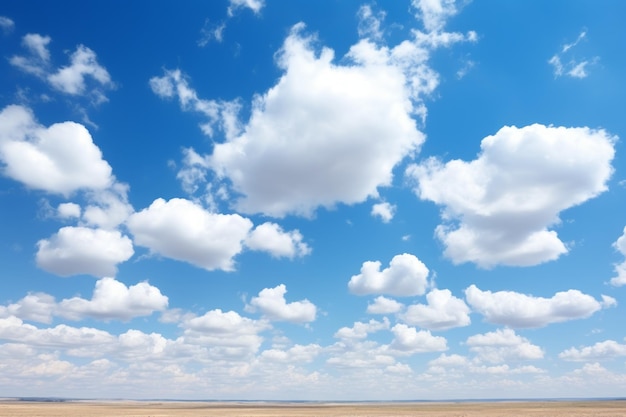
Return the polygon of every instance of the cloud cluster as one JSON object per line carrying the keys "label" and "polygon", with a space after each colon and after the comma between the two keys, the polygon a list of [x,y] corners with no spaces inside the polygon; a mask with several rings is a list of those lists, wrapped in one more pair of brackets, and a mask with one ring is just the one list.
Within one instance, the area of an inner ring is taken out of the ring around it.
{"label": "cloud cluster", "polygon": [[559,354],[559,358],[569,361],[595,361],[608,360],[617,357],[626,356],[626,344],[621,344],[612,340],[607,340],[602,342],[598,342],[592,346],[583,347],[579,349],[573,347],[564,351]]}
{"label": "cloud cluster", "polygon": [[421,199],[431,201],[444,207],[442,216],[445,223],[437,227],[436,235],[445,245],[445,255],[455,263],[473,262],[482,267],[489,268],[499,264],[519,266],[529,266],[556,259],[568,251],[567,247],[549,227],[559,222],[560,212],[595,197],[607,189],[606,184],[613,171],[611,164],[614,154],[614,143],[616,139],[603,130],[557,127],[536,124],[520,128],[512,126],[501,128],[497,133],[482,140],[479,157],[470,162],[455,160],[445,163],[433,158],[419,165],[411,165],[406,174],[417,181],[416,192]]}
{"label": "cloud cluster", "polygon": [[396,255],[391,261],[388,268],[381,270],[381,261],[366,261],[362,265],[360,274],[352,276],[348,284],[349,289],[352,293],[357,295],[378,294],[386,294],[396,296],[412,296],[424,294],[428,285],[428,280],[429,270],[415,255],[406,254]]}
{"label": "cloud cluster", "polygon": [[478,312],[484,316],[485,320],[491,323],[504,325],[514,328],[532,328],[543,327],[549,324],[585,318],[604,308],[616,305],[616,300],[608,296],[602,296],[602,301],[598,301],[592,297],[577,290],[571,290],[556,293],[552,298],[537,297],[509,291],[502,291],[494,292],[481,290],[473,284],[465,290],[466,300],[473,310]]}
{"label": "cloud cluster", "polygon": [[74,96],[90,95],[96,104],[107,100],[103,90],[114,88],[114,84],[107,70],[98,63],[96,53],[85,45],[78,45],[75,50],[70,56],[70,64],[55,70],[52,66],[48,46],[51,41],[51,37],[31,33],[23,36],[22,45],[27,51],[28,55],[16,55],[11,57],[9,62],[18,69],[36,76],[47,82],[53,88],[63,93]]}
{"label": "cloud cluster", "polygon": [[[551,57],[548,63],[553,66],[554,74],[555,78],[565,75],[574,78],[580,79],[585,78],[589,75],[587,68],[597,62],[599,58],[595,57],[592,59],[576,59],[570,51],[582,41],[586,38],[587,34],[586,30],[583,30],[574,42],[563,45],[560,51]],[[569,59],[567,62],[563,63],[563,59]]]}
{"label": "cloud cluster", "polygon": [[511,329],[499,329],[495,331],[472,336],[467,339],[466,344],[470,347],[470,351],[476,354],[480,360],[492,363],[502,363],[511,360],[531,360],[543,358],[544,353],[540,347],[531,343],[525,338],[518,335]]}

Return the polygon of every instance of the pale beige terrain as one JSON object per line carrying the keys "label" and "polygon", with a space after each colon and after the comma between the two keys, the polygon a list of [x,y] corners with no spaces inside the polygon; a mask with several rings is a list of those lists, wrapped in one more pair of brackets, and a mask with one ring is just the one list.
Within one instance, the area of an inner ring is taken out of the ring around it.
{"label": "pale beige terrain", "polygon": [[155,402],[72,402],[50,403],[0,401],[0,416],[6,417],[25,416],[62,416],[66,417],[79,416],[150,416],[154,417],[171,416],[245,416],[252,417],[287,416],[300,417],[313,416],[429,416],[440,417],[483,416],[488,417],[503,416],[548,416],[552,417],[581,416],[611,417],[626,416],[626,401],[598,401],[584,402],[580,401],[536,402],[468,403],[426,403],[352,404],[275,404],[197,403]]}

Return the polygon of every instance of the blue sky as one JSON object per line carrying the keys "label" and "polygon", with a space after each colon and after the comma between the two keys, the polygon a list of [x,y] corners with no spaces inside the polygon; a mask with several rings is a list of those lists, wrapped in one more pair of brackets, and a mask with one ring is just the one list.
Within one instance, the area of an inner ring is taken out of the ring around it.
{"label": "blue sky", "polygon": [[626,387],[626,333],[623,327],[626,278],[626,177],[623,153],[626,58],[623,53],[623,2],[499,2],[428,0],[367,3],[331,1],[307,2],[233,0],[208,2],[6,2],[0,8],[0,213],[2,282],[0,286],[0,388],[3,395],[120,398],[360,400],[622,396]]}

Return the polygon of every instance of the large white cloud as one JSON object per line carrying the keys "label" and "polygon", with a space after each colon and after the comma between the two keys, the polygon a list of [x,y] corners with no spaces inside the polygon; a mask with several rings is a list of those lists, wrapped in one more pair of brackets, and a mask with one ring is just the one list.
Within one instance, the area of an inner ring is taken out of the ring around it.
{"label": "large white cloud", "polygon": [[621,344],[613,340],[607,340],[602,342],[598,342],[593,345],[580,348],[575,348],[573,347],[564,351],[559,354],[559,358],[570,361],[595,361],[612,359],[616,357],[626,356],[626,344]]}
{"label": "large white cloud", "polygon": [[401,317],[407,324],[416,325],[429,330],[444,330],[456,327],[460,327],[469,325],[471,321],[469,316],[470,310],[463,300],[453,296],[450,290],[433,289],[427,295],[427,304],[416,304],[408,306],[405,313]]}
{"label": "large white cloud", "polygon": [[56,123],[47,128],[37,123],[31,110],[23,106],[11,105],[4,108],[0,113],[0,159],[3,163],[3,174],[24,184],[28,187],[52,193],[67,195],[80,189],[101,190],[113,185],[112,168],[103,158],[100,149],[94,144],[91,136],[84,126],[71,122]]}
{"label": "large white cloud", "polygon": [[455,263],[472,262],[487,268],[500,264],[520,266],[534,265],[555,259],[568,251],[567,247],[549,227],[559,222],[559,213],[593,198],[607,189],[606,184],[613,171],[611,164],[614,154],[614,143],[616,139],[603,130],[546,126],[536,124],[522,128],[504,127],[494,135],[486,137],[481,143],[481,152],[476,160],[469,162],[453,160],[444,164],[432,158],[422,164],[410,166],[406,173],[418,181],[416,192],[421,198],[444,206],[443,217],[445,223],[437,227],[436,235],[446,246],[445,255]]}
{"label": "large white cloud", "polygon": [[120,231],[67,226],[62,228],[48,239],[42,239],[37,243],[38,249],[36,256],[37,265],[45,270],[61,276],[67,276],[79,274],[88,274],[100,277],[115,275],[117,270],[116,265],[129,259],[134,253],[132,242],[127,236],[122,235]]}
{"label": "large white cloud", "polygon": [[58,306],[58,315],[71,319],[76,320],[86,317],[91,317],[104,320],[115,319],[128,320],[135,317],[146,316],[156,311],[162,311],[168,306],[168,297],[162,295],[159,289],[145,282],[139,283],[128,287],[123,283],[111,278],[103,278],[97,281],[91,300],[75,297],[61,301]]}
{"label": "large white cloud", "polygon": [[493,332],[471,336],[467,339],[466,344],[470,347],[470,351],[474,352],[480,360],[492,363],[501,363],[510,360],[531,360],[543,358],[544,354],[542,349],[538,346],[533,344],[527,339],[518,335],[511,329],[499,329]]}
{"label": "large white cloud", "polygon": [[276,257],[284,257],[291,258],[305,256],[311,252],[310,247],[304,242],[301,233],[297,230],[286,232],[276,223],[267,222],[255,227],[245,241],[245,244],[249,249],[267,252]]}
{"label": "large white cloud", "polygon": [[350,52],[354,65],[334,65],[334,52],[325,47],[318,57],[310,44],[312,39],[302,35],[303,25],[296,25],[286,40],[278,56],[278,64],[285,72],[277,84],[255,101],[251,117],[242,134],[216,146],[209,162],[219,175],[231,179],[234,190],[245,195],[236,205],[242,212],[260,212],[274,216],[283,216],[289,213],[308,215],[318,206],[332,206],[339,202],[348,204],[361,202],[371,196],[378,196],[377,188],[391,184],[393,168],[406,156],[417,150],[425,138],[411,117],[414,110],[403,73],[398,67],[387,63],[388,51],[377,50],[373,45]]}
{"label": "large white cloud", "polygon": [[261,314],[271,320],[278,321],[285,321],[297,323],[305,323],[314,321],[317,313],[317,309],[315,305],[306,299],[289,303],[286,302],[285,297],[287,290],[285,284],[281,284],[274,288],[266,288],[260,291],[257,297],[252,298],[249,305],[249,310],[255,311],[258,309]]}
{"label": "large white cloud", "polygon": [[404,324],[396,324],[391,330],[394,335],[394,339],[390,345],[391,348],[403,354],[409,354],[430,352],[443,351],[448,349],[446,339],[440,336],[434,336],[427,330],[423,330],[417,331],[414,327],[410,327]]}
{"label": "large white cloud", "polygon": [[[621,263],[615,265],[615,270],[616,276],[611,279],[610,283],[615,286],[621,286],[626,285],[626,259]],[[626,258],[626,228],[625,226],[622,236],[620,236],[614,244],[614,246],[619,253]]]}
{"label": "large white cloud", "polygon": [[424,294],[428,285],[427,279],[429,274],[429,270],[415,255],[406,254],[396,255],[391,261],[388,268],[380,270],[381,262],[377,261],[367,261],[363,263],[360,274],[352,276],[348,284],[349,290],[353,293],[358,295],[375,294],[385,294],[397,296],[411,296]]}
{"label": "large white cloud", "polygon": [[578,290],[570,290],[562,292],[558,292],[551,298],[536,297],[511,291],[502,291],[494,292],[481,290],[473,284],[465,290],[466,300],[473,310],[483,315],[486,321],[496,324],[505,325],[514,328],[535,328],[545,326],[549,324],[578,319],[586,318],[603,308],[614,306],[617,301],[611,297],[602,296],[602,301],[598,301],[591,296],[583,293]]}
{"label": "large white cloud", "polygon": [[131,215],[127,223],[137,245],[148,247],[151,252],[170,258],[187,262],[207,270],[221,269],[229,272],[234,269],[234,257],[242,251],[242,244],[252,227],[252,221],[237,214],[220,214],[207,211],[200,206],[188,200],[176,198],[167,201],[158,198],[149,207]]}

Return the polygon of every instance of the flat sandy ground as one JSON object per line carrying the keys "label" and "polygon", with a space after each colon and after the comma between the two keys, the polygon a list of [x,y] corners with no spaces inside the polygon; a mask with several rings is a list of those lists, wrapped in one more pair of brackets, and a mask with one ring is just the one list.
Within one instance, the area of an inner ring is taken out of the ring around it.
{"label": "flat sandy ground", "polygon": [[360,404],[304,403],[294,404],[286,403],[276,404],[234,403],[152,402],[67,402],[51,403],[12,401],[0,401],[0,417],[29,416],[62,416],[66,417],[91,416],[222,416],[226,417],[239,416],[257,417],[282,416],[364,416],[429,416],[440,417],[483,416],[488,417],[503,416],[548,416],[552,417],[583,416],[609,417],[626,416],[626,401],[588,401],[520,402],[477,403],[392,403]]}

